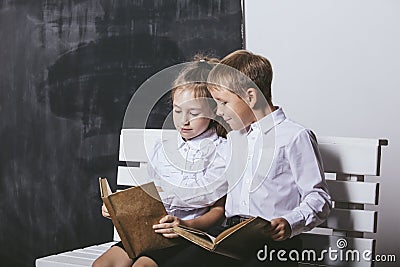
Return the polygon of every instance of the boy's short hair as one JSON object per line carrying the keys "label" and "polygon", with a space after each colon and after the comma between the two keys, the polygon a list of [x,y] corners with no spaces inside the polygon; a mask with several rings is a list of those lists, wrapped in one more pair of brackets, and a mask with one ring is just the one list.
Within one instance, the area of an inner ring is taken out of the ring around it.
{"label": "boy's short hair", "polygon": [[[233,52],[222,59],[218,65],[210,72],[208,82],[215,84],[209,89],[213,90],[219,87],[224,87],[240,96],[244,96],[244,94],[248,88],[258,88],[262,93],[268,102],[271,103],[271,86],[273,74],[272,67],[268,59],[262,56],[254,54],[246,50],[238,50]],[[243,75],[242,75],[236,71],[240,71]]]}

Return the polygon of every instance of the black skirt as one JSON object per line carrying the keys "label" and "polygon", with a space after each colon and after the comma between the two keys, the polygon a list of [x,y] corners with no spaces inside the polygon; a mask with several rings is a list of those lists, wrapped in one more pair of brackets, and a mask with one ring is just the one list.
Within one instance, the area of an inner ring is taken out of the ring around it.
{"label": "black skirt", "polygon": [[[181,238],[179,238],[180,240],[179,244],[174,246],[157,250],[150,251],[141,253],[137,257],[132,260],[136,261],[139,258],[143,256],[150,258],[154,261],[160,266],[161,265],[166,261],[173,257],[189,246],[190,246],[191,243]],[[123,245],[121,241],[120,241],[113,245],[121,248],[125,250]]]}

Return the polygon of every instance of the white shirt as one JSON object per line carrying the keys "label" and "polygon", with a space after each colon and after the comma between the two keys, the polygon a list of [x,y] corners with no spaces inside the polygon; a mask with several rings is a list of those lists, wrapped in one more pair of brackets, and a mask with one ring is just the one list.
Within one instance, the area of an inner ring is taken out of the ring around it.
{"label": "white shirt", "polygon": [[226,195],[228,186],[224,176],[226,161],[226,139],[220,137],[216,134],[214,129],[210,129],[200,135],[188,141],[184,141],[178,133],[176,137],[168,140],[156,143],[150,161],[149,174],[157,186],[161,189],[159,193],[168,214],[176,216],[182,219],[193,219],[207,212],[209,209],[217,200]]}
{"label": "white shirt", "polygon": [[331,203],[325,179],[321,160],[315,135],[309,130],[286,118],[282,108],[278,109],[251,125],[249,131],[233,131],[228,134],[228,141],[232,150],[232,164],[228,167],[227,174],[229,185],[225,212],[227,217],[231,217],[235,215],[246,216],[259,216],[269,220],[280,217],[286,218],[291,227],[293,236],[311,229],[325,220],[330,212]]}

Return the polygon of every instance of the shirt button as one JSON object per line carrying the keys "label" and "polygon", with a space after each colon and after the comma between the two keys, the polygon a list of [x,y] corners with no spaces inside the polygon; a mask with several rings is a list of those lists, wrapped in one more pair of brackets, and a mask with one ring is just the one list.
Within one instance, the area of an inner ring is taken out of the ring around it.
{"label": "shirt button", "polygon": [[245,206],[247,205],[247,202],[246,201],[242,201],[242,205]]}
{"label": "shirt button", "polygon": [[246,179],[245,182],[246,183],[248,184],[250,181],[250,179]]}

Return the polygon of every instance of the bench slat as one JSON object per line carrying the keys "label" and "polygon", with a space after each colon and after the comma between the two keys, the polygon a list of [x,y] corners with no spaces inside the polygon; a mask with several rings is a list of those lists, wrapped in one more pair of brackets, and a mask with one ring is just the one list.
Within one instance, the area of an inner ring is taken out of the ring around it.
{"label": "bench slat", "polygon": [[377,183],[363,182],[347,181],[327,180],[329,190],[332,200],[340,202],[351,203],[368,204],[372,204],[376,205],[378,202],[379,184]]}
{"label": "bench slat", "polygon": [[176,130],[165,130],[147,129],[143,130],[137,129],[122,129],[120,137],[120,148],[119,159],[120,161],[143,162],[148,162],[148,154],[153,148],[157,140],[164,140],[168,138],[175,137],[177,133]]}
{"label": "bench slat", "polygon": [[37,259],[36,262],[36,267],[81,267],[85,266],[86,267],[90,267],[95,259],[103,253],[116,242],[108,242],[99,245],[95,245],[88,247],[62,253],[61,254],[53,255]]}
{"label": "bench slat", "polygon": [[111,246],[115,244],[117,242],[112,241],[110,242],[109,242],[97,245],[96,247],[103,249],[104,249],[104,251],[110,247]]}
{"label": "bench slat", "polygon": [[76,250],[72,251],[63,253],[64,256],[68,256],[78,258],[92,260],[94,261],[102,253],[98,254],[94,254],[84,250]]}
{"label": "bench slat", "polygon": [[377,211],[359,210],[349,210],[345,209],[333,208],[327,220],[322,226],[336,230],[351,231],[365,232],[376,233]]}
{"label": "bench slat", "polygon": [[387,140],[359,138],[331,137],[320,137],[318,140],[325,172],[342,173],[357,175],[374,175],[378,176],[380,172],[380,149],[382,145],[387,145]]}
{"label": "bench slat", "polygon": [[146,182],[151,182],[148,178],[147,167],[147,163],[140,163],[140,167],[132,167],[118,166],[117,180],[117,184],[119,185],[128,186],[136,186],[140,184],[142,184]]}
{"label": "bench slat", "polygon": [[82,249],[78,249],[73,251],[80,252],[82,252],[95,255],[101,255],[104,251],[93,249],[88,248],[84,248]]}
{"label": "bench slat", "polygon": [[116,243],[113,241],[110,242],[104,243],[103,244],[95,245],[88,247],[83,248],[81,249],[88,250],[97,251],[101,253],[102,253],[108,249],[108,248],[114,244]]}
{"label": "bench slat", "polygon": [[42,258],[36,260],[36,267],[87,267],[91,266],[94,260],[90,259],[80,258],[68,256],[65,255],[65,253],[61,253],[63,254],[60,254],[49,256]]}
{"label": "bench slat", "polygon": [[[349,203],[370,204],[377,204],[378,200],[379,184],[377,183],[357,182],[349,181],[345,181],[327,180],[328,187],[332,198],[332,200],[336,201]],[[138,175],[147,175],[147,171],[146,167],[139,168],[135,167],[127,167],[119,166],[118,171],[117,184],[127,186],[137,186],[136,181],[131,177]]]}
{"label": "bench slat", "polygon": [[73,250],[74,252],[83,253],[95,255],[99,255],[98,256],[102,254],[105,250],[104,251],[98,250],[87,248],[81,248],[83,249],[79,249]]}

